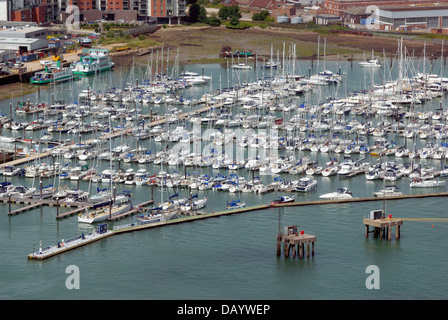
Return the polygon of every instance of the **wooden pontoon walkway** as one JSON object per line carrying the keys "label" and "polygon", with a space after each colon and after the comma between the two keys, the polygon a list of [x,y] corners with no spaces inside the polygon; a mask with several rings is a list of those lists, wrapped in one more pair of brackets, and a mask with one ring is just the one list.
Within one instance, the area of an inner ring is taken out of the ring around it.
{"label": "wooden pontoon walkway", "polygon": [[[435,197],[448,196],[448,192],[442,192],[440,193],[433,193],[396,196],[383,198],[379,197],[375,197],[357,198],[337,200],[323,200],[299,202],[292,203],[271,205],[272,204],[265,204],[231,210],[193,215],[186,215],[175,219],[146,224],[132,223],[118,226],[114,226],[113,230],[108,232],[107,237],[114,235],[130,232],[150,229],[152,228],[189,222],[193,222],[199,220],[249,212],[278,207],[304,206],[311,205],[320,205],[346,203],[354,203],[367,201],[396,200],[418,198]],[[308,239],[306,243],[314,243],[316,240],[315,236],[307,235],[298,240]],[[42,260],[47,258],[37,258],[32,254],[28,255],[29,259],[33,260],[37,259]],[[102,239],[103,237],[99,237],[87,242],[90,243]],[[50,257],[66,251],[62,250],[58,253],[53,254],[48,257]],[[284,241],[284,238],[279,238],[278,243]],[[302,252],[299,251],[299,256],[302,256]],[[306,242],[299,241],[301,245]],[[138,206],[136,206],[136,212],[138,212]],[[314,245],[313,247],[312,254],[314,251]]]}
{"label": "wooden pontoon walkway", "polygon": [[441,192],[439,193],[434,193],[412,194],[406,194],[394,196],[380,197],[357,197],[346,199],[321,200],[310,201],[296,202],[271,205],[274,207],[284,207],[297,206],[320,205],[332,204],[347,203],[363,202],[372,201],[394,200],[413,199],[417,198],[438,197],[444,197],[448,196],[448,192]]}
{"label": "wooden pontoon walkway", "polygon": [[[297,202],[278,204],[265,204],[254,206],[241,208],[232,210],[228,210],[217,213],[211,213],[203,215],[194,215],[195,219],[200,219],[200,217],[212,215],[213,216],[228,215],[234,213],[240,213],[266,209],[272,207],[290,207],[301,206],[322,205],[348,203],[352,203],[372,201],[395,200],[414,199],[418,198],[439,197],[444,197],[448,196],[448,192],[441,192],[439,193],[409,194],[405,195],[382,197],[362,197],[346,199],[320,200]],[[14,210],[14,214],[16,214],[42,205],[57,206],[57,201],[53,200],[39,199],[15,199],[11,198],[11,203],[21,203],[30,205],[28,206]],[[63,213],[57,214],[57,219],[64,218],[79,213],[92,205],[91,203],[79,202],[67,202],[59,201],[59,207],[76,207],[77,209]],[[146,206],[153,203],[152,199],[135,206],[136,209],[141,206]],[[130,214],[125,213],[111,220],[117,220],[125,217]],[[0,202],[8,203],[9,199],[4,197],[0,198]],[[135,210],[133,212],[139,211]]]}

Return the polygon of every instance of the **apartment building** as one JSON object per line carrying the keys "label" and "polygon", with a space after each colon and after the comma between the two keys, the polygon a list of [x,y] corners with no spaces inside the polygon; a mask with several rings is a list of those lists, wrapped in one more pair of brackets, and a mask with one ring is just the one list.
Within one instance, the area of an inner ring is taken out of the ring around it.
{"label": "apartment building", "polygon": [[[171,23],[172,18],[179,22],[186,14],[186,0],[0,0],[0,20],[9,21],[28,21],[40,24],[51,22],[64,22],[67,16],[66,11],[69,6],[75,7],[79,14],[80,22],[90,22],[96,20],[107,19],[105,20],[144,21],[156,19],[159,21]],[[71,10],[67,14],[71,14],[75,11]]]}

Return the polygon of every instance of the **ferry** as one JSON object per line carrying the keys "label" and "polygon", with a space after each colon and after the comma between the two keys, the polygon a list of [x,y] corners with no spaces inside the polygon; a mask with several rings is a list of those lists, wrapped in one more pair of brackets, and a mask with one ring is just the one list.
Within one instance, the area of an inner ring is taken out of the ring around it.
{"label": "ferry", "polygon": [[56,67],[47,67],[42,71],[36,72],[30,79],[31,84],[36,84],[41,85],[46,84],[57,83],[72,80],[76,80],[79,78],[74,76],[72,69],[67,67],[60,67],[59,60]]}
{"label": "ferry", "polygon": [[78,75],[92,75],[96,73],[111,70],[114,66],[114,64],[110,58],[109,54],[109,50],[105,49],[87,49],[87,55],[81,57],[80,60],[72,65],[73,74]]}

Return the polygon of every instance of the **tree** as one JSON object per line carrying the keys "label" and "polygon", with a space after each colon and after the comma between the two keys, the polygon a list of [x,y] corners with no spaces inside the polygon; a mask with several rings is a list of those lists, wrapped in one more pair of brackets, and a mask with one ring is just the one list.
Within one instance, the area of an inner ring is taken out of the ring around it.
{"label": "tree", "polygon": [[230,18],[229,24],[230,22],[230,25],[234,26],[238,25],[240,21],[239,20],[238,16],[234,15]]}
{"label": "tree", "polygon": [[199,4],[195,3],[190,6],[188,16],[189,18],[187,19],[191,22],[197,22],[199,17],[200,12],[200,8],[201,8]]}
{"label": "tree", "polygon": [[219,18],[220,18],[225,20],[230,19],[234,16],[236,16],[238,19],[242,17],[242,14],[239,9],[238,5],[235,5],[231,6],[225,6],[219,9],[218,14]]}
{"label": "tree", "polygon": [[228,19],[229,15],[229,7],[227,6],[223,6],[225,7],[220,8],[218,12],[218,16],[219,18],[224,20]]}
{"label": "tree", "polygon": [[220,26],[221,25],[221,21],[216,15],[212,15],[212,16],[206,19],[206,23],[211,26],[216,27]]}
{"label": "tree", "polygon": [[258,13],[254,13],[252,17],[252,20],[257,21],[267,21],[270,16],[270,15],[269,11],[265,10],[263,10]]}
{"label": "tree", "polygon": [[198,19],[198,21],[202,23],[206,23],[207,17],[207,12],[205,8],[201,6],[200,7]]}

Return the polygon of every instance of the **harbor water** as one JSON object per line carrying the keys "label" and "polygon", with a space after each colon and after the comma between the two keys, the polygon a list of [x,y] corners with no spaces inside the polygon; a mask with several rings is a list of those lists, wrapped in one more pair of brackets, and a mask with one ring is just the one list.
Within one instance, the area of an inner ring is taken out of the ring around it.
{"label": "harbor water", "polygon": [[[2,273],[0,280],[0,299],[131,299],[172,300],[279,299],[283,300],[332,299],[447,299],[448,294],[443,280],[448,262],[448,242],[444,240],[448,230],[445,196],[417,199],[391,200],[265,209],[116,235],[42,261],[29,261],[27,255],[38,250],[40,242],[47,246],[92,230],[92,226],[78,223],[76,215],[57,221],[57,207],[44,206],[8,217],[8,204],[1,204],[0,227],[0,257]],[[318,104],[326,102],[330,98],[343,98],[353,91],[367,90],[384,79],[395,79],[397,75],[397,61],[390,68],[389,60],[382,69],[362,69],[356,62],[340,61],[301,62],[295,68],[295,73],[307,75],[319,68],[344,74],[342,83],[318,88],[311,93],[293,98],[296,103]],[[110,87],[122,88],[128,84],[142,84],[147,72],[146,64],[116,67],[113,71],[42,89],[38,92],[22,97],[15,91],[9,99],[0,102],[1,113],[9,116],[19,100],[35,103],[63,100],[69,103],[77,100],[78,94],[89,86],[94,91],[104,91]],[[211,77],[210,84],[188,88],[182,93],[184,97],[199,98],[203,95],[271,75],[270,71],[258,67],[248,71],[228,69],[225,64],[181,66],[179,72],[191,71]],[[316,176],[317,190],[306,193],[290,192],[296,202],[318,200],[320,195],[345,187],[352,191],[354,197],[370,197],[385,186],[383,181],[367,181],[364,174],[350,178]],[[304,259],[277,257],[276,252],[276,237],[279,231],[289,225],[297,225],[299,229],[317,237],[314,256]],[[364,220],[372,210],[382,210],[396,218],[404,218],[400,240],[388,241],[365,237]],[[238,193],[208,190],[198,191],[199,197],[207,196],[206,213],[226,210],[227,201],[242,199],[249,206],[269,203],[284,193],[272,192],[264,194]],[[113,164],[124,169],[147,169],[152,175],[162,170],[184,174],[184,168],[121,162]],[[117,191],[131,191],[133,203],[137,204],[150,199],[151,193],[149,186],[117,185]],[[42,184],[62,184],[90,191],[108,186],[104,184],[48,178]],[[155,204],[176,193],[181,197],[189,197],[188,188],[153,188]],[[80,289],[71,291],[66,286],[68,266],[78,266]],[[446,188],[411,190],[408,177],[394,183],[405,194],[446,191]],[[336,156],[305,151],[292,151],[297,159],[307,156],[323,164]],[[368,289],[366,281],[371,273],[365,271],[372,265],[379,269],[379,289]],[[143,114],[164,114],[167,107],[136,104]],[[38,179],[16,176],[6,179],[12,183],[38,187]],[[2,135],[39,139],[43,132],[13,132],[3,129]],[[218,172],[227,176],[232,172],[207,168],[187,168],[188,173],[200,172],[214,177]],[[419,106],[417,111],[445,106],[446,98],[441,97]],[[438,60],[431,66],[427,60],[425,66],[427,72],[442,74],[448,71]],[[144,139],[141,144],[153,152],[167,148],[166,144]],[[136,138],[124,136],[112,140],[113,145],[128,144],[135,148]],[[421,159],[423,166],[444,167],[445,160]],[[100,171],[109,167],[109,161],[94,161],[87,163]],[[135,216],[108,223],[111,227],[137,221]],[[31,121],[35,116],[13,114],[16,121]],[[421,71],[425,62],[414,58],[412,67]],[[387,140],[403,143],[403,137],[389,133]],[[233,173],[253,179],[250,171],[241,169]],[[79,135],[65,133],[63,139],[79,140]],[[59,159],[64,166],[76,160]],[[263,176],[263,181],[270,182],[275,176]],[[377,158],[366,155],[366,161],[375,162]],[[290,175],[282,173],[281,179],[294,179]],[[425,141],[417,140],[408,143],[424,145]],[[279,118],[292,116],[278,111]],[[24,205],[11,204],[12,211]],[[49,163],[56,160],[48,158],[39,161]],[[370,136],[366,139],[372,146],[374,137]],[[46,147],[35,143],[34,148]],[[72,210],[61,207],[60,212]],[[410,159],[396,159],[404,163]],[[117,121],[112,126],[119,126],[121,122]]]}

